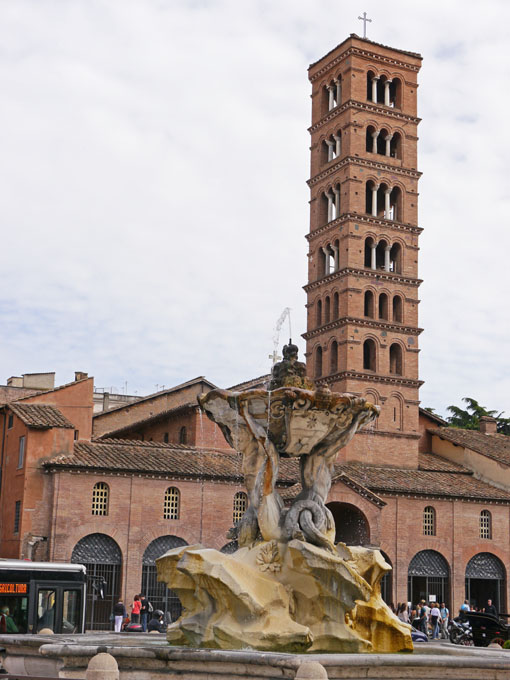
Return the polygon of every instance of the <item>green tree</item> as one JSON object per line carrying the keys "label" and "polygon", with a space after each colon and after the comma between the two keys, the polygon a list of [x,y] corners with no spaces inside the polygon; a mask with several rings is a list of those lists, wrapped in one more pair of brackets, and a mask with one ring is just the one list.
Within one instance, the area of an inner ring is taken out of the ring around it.
{"label": "green tree", "polygon": [[482,406],[474,399],[469,397],[461,399],[467,404],[466,410],[454,405],[447,406],[447,410],[450,414],[446,419],[451,427],[474,430],[479,430],[479,422],[481,417],[486,416],[495,418],[497,425],[497,432],[503,434],[510,435],[510,418],[503,418],[503,412],[498,413],[498,410],[489,410]]}

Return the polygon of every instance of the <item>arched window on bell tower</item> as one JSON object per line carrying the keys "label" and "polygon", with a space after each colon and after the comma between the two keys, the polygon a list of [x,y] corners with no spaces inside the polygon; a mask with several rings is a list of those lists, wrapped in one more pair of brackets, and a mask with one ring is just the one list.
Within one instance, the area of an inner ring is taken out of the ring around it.
{"label": "arched window on bell tower", "polygon": [[379,319],[388,320],[388,295],[385,293],[381,293],[379,296],[379,305],[378,303],[379,311]]}
{"label": "arched window on bell tower", "polygon": [[394,342],[390,347],[389,353],[390,365],[390,374],[402,375],[403,371],[402,360],[402,349],[400,345]]}
{"label": "arched window on bell tower", "polygon": [[325,300],[324,317],[324,322],[325,324],[329,323],[331,319],[330,316],[330,308],[331,310],[330,297],[326,296]]}
{"label": "arched window on bell tower", "polygon": [[402,249],[399,243],[394,243],[390,251],[390,271],[398,274],[402,273]]}
{"label": "arched window on bell tower", "polygon": [[319,327],[322,325],[322,302],[320,299],[317,301],[316,312],[316,326]]}
{"label": "arched window on bell tower", "polygon": [[318,378],[322,376],[322,364],[323,354],[322,347],[318,346],[316,350],[315,357],[315,377]]}
{"label": "arched window on bell tower", "polygon": [[374,340],[370,339],[364,341],[363,348],[363,366],[364,370],[376,371],[376,346]]}
{"label": "arched window on bell tower", "polygon": [[372,291],[366,290],[364,296],[364,316],[370,318],[374,318],[374,295]]}
{"label": "arched window on bell tower", "polygon": [[402,298],[398,295],[393,296],[393,305],[392,303],[393,311],[393,321],[395,322],[402,323],[403,318],[402,309]]}
{"label": "arched window on bell tower", "polygon": [[338,369],[338,345],[337,341],[333,341],[331,345],[330,352],[330,373],[333,374],[337,373]]}
{"label": "arched window on bell tower", "polygon": [[333,320],[337,320],[339,317],[339,293],[335,291],[333,298]]}

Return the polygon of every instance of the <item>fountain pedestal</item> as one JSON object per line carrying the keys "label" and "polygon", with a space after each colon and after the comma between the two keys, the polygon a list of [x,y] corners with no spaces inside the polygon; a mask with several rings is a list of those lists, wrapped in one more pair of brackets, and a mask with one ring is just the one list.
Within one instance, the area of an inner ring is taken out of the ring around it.
{"label": "fountain pedestal", "polygon": [[353,551],[340,543],[334,553],[306,542],[294,539],[287,543],[274,541],[262,542],[251,548],[242,548],[233,555],[227,555],[214,550],[193,546],[173,549],[157,561],[158,579],[167,582],[181,599],[184,611],[180,619],[168,627],[167,639],[173,645],[226,649],[250,648],[265,651],[288,652],[391,652],[412,650],[409,626],[399,621],[380,598],[380,580],[389,567],[377,550],[357,548]]}

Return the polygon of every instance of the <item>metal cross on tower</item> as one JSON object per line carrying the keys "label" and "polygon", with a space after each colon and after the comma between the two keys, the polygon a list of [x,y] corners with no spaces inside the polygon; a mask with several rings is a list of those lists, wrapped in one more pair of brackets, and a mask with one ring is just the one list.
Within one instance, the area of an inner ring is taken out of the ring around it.
{"label": "metal cross on tower", "polygon": [[369,22],[370,22],[371,24],[372,20],[367,18],[367,13],[365,12],[364,11],[363,16],[358,17],[359,20],[363,21],[364,26],[363,29],[363,38],[367,39],[366,38],[366,23]]}

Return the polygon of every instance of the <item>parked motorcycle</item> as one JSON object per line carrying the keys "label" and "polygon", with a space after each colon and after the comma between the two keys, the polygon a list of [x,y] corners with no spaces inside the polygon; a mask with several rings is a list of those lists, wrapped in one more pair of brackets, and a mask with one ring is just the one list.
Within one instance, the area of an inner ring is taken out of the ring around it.
{"label": "parked motorcycle", "polygon": [[468,620],[463,620],[459,617],[450,620],[449,625],[449,638],[452,643],[455,644],[470,646],[474,645],[472,630]]}

